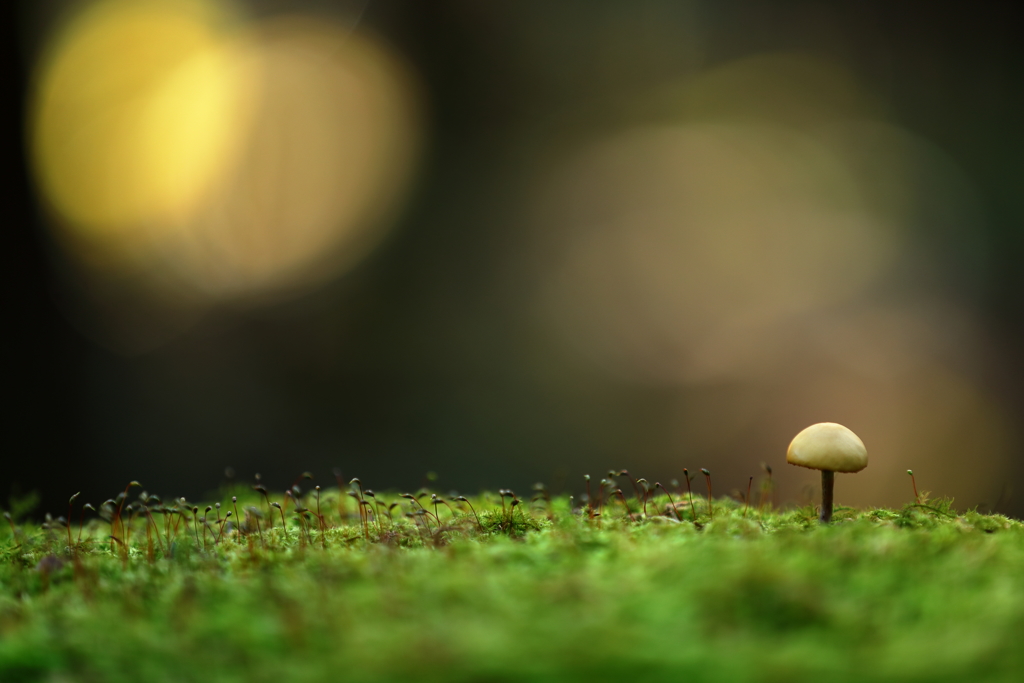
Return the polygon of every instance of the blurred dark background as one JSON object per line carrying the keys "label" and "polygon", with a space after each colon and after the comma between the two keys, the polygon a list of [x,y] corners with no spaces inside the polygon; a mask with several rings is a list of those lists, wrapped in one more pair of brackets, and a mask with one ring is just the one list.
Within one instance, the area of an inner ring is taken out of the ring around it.
{"label": "blurred dark background", "polygon": [[6,28],[8,87],[16,96],[5,129],[11,245],[5,253],[8,396],[0,500],[38,490],[44,510],[59,513],[72,492],[97,504],[137,478],[151,493],[198,498],[225,482],[225,467],[283,489],[305,469],[327,486],[335,467],[377,489],[415,489],[434,471],[440,490],[526,489],[537,480],[561,490],[582,491],[582,476],[623,467],[654,482],[707,466],[723,494],[772,465],[782,501],[806,500],[815,474],[784,465],[788,439],[813,421],[841,421],[862,436],[873,459],[867,471],[839,482],[841,503],[899,505],[912,497],[905,470],[912,467],[923,490],[1021,517],[1024,467],[1024,62],[1010,3],[846,2],[338,2],[20,2]]}

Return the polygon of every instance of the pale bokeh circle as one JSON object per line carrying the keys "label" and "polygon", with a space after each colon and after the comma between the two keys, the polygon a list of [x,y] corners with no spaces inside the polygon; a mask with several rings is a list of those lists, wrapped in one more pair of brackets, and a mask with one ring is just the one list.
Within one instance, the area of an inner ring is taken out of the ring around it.
{"label": "pale bokeh circle", "polygon": [[753,371],[783,331],[780,325],[818,308],[851,298],[870,284],[898,253],[902,240],[867,209],[847,168],[825,147],[808,136],[777,126],[741,124],[697,124],[629,131],[586,152],[555,175],[542,203],[546,224],[558,226],[560,259],[549,275],[544,304],[548,316],[572,344],[615,372],[658,384]]}
{"label": "pale bokeh circle", "polygon": [[246,69],[258,75],[260,92],[246,146],[233,173],[201,207],[180,224],[164,253],[168,266],[215,298],[300,290],[323,281],[360,259],[382,236],[409,181],[419,147],[415,89],[404,67],[375,41],[304,17],[278,19],[252,27],[247,37]]}
{"label": "pale bokeh circle", "polygon": [[246,84],[234,78],[234,53],[216,32],[215,10],[201,2],[112,2],[99,3],[74,20],[53,42],[39,69],[32,113],[32,156],[40,189],[73,237],[92,246],[123,253],[134,249],[157,227],[169,229],[171,219],[188,214],[202,199],[213,183],[232,166],[246,130],[237,119]]}
{"label": "pale bokeh circle", "polygon": [[418,90],[404,63],[376,38],[355,33],[326,19],[297,15],[249,22],[222,3],[195,0],[139,2],[108,0],[92,5],[60,30],[39,62],[31,111],[31,150],[38,186],[51,211],[56,235],[82,269],[82,277],[136,282],[160,300],[191,306],[279,298],[307,290],[344,271],[378,243],[397,212],[412,175],[420,145]]}

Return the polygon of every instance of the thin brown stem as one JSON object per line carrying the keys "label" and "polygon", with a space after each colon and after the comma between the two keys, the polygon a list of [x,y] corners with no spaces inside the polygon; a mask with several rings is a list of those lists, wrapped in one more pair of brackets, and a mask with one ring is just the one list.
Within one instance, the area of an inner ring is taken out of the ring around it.
{"label": "thin brown stem", "polygon": [[467,503],[471,509],[477,522],[478,526],[481,531],[483,530],[483,526],[479,518],[479,517],[471,503],[465,496],[459,496],[454,500]]}
{"label": "thin brown stem", "polygon": [[666,494],[669,498],[671,508],[678,521],[682,522],[681,521],[681,517],[670,493],[667,488],[660,484],[661,483],[656,481],[655,488],[661,488]]}
{"label": "thin brown stem", "polygon": [[693,502],[691,485],[691,481],[690,477],[686,468],[683,469],[684,478],[686,482],[691,512],[691,518],[693,523],[696,524],[696,517],[695,508]]}
{"label": "thin brown stem", "polygon": [[236,520],[236,525],[238,528],[239,536],[243,535],[242,531],[241,522],[242,520],[238,513],[237,506],[237,497],[233,495],[232,502],[234,511],[234,515]]}
{"label": "thin brown stem", "polygon": [[708,491],[708,503],[709,519],[713,521],[713,504],[712,489],[710,473],[707,469],[702,469],[701,471],[704,475],[706,480]]}
{"label": "thin brown stem", "polygon": [[68,540],[69,551],[73,549],[71,533],[71,521],[73,509],[73,502],[80,496],[80,492],[70,497],[68,504],[68,515],[66,519],[66,523]]}
{"label": "thin brown stem", "polygon": [[626,512],[626,520],[632,520],[632,513],[628,505],[628,503],[623,493],[619,487],[614,491],[613,495],[618,495],[621,500]]}
{"label": "thin brown stem", "polygon": [[743,517],[746,518],[749,506],[750,498],[753,476],[749,477],[747,493],[745,499],[745,503],[744,508]]}
{"label": "thin brown stem", "polygon": [[826,470],[822,470],[822,502],[820,514],[820,523],[827,524],[831,521],[833,510],[834,471]]}
{"label": "thin brown stem", "polygon": [[322,545],[322,549],[326,551],[326,540],[324,519],[321,513],[320,504],[320,493],[321,489],[319,485],[315,486],[318,524],[320,530]]}

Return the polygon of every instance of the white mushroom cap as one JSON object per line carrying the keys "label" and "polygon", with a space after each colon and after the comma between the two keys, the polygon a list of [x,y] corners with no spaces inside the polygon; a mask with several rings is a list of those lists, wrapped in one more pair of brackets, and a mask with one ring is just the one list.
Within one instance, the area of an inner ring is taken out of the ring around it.
{"label": "white mushroom cap", "polygon": [[848,428],[839,424],[826,422],[812,425],[799,432],[788,447],[787,462],[791,464],[818,470],[827,470],[835,472],[857,472],[865,468],[868,464],[866,447],[858,436]]}

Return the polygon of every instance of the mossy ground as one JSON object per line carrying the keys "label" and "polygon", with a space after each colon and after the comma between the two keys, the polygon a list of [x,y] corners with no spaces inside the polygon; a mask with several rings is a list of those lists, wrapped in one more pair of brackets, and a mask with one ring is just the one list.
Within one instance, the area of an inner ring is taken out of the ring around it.
{"label": "mossy ground", "polygon": [[[809,507],[784,512],[747,508],[731,500],[716,500],[713,520],[703,503],[679,511],[682,521],[663,515],[665,499],[648,502],[648,517],[631,496],[632,517],[618,497],[595,519],[563,497],[501,508],[498,495],[471,498],[475,513],[466,504],[438,505],[439,526],[428,494],[420,498],[427,512],[409,499],[378,495],[378,500],[403,503],[364,527],[351,498],[343,524],[336,494],[322,497],[323,524],[311,495],[299,499],[312,513],[297,515],[291,502],[286,533],[279,512],[249,490],[236,507],[253,527],[261,510],[262,526],[241,531],[208,518],[206,534],[191,507],[178,502],[178,513],[151,499],[122,514],[131,530],[100,518],[88,523],[79,544],[76,508],[70,550],[63,519],[0,534],[0,682],[31,681],[221,681],[287,683],[314,681],[867,681],[1024,681],[1024,524],[1002,516],[954,511],[945,500],[893,510],[838,510],[833,524],[822,528]],[[168,545],[166,532],[176,519],[179,527]],[[220,517],[235,506],[225,497]]]}

